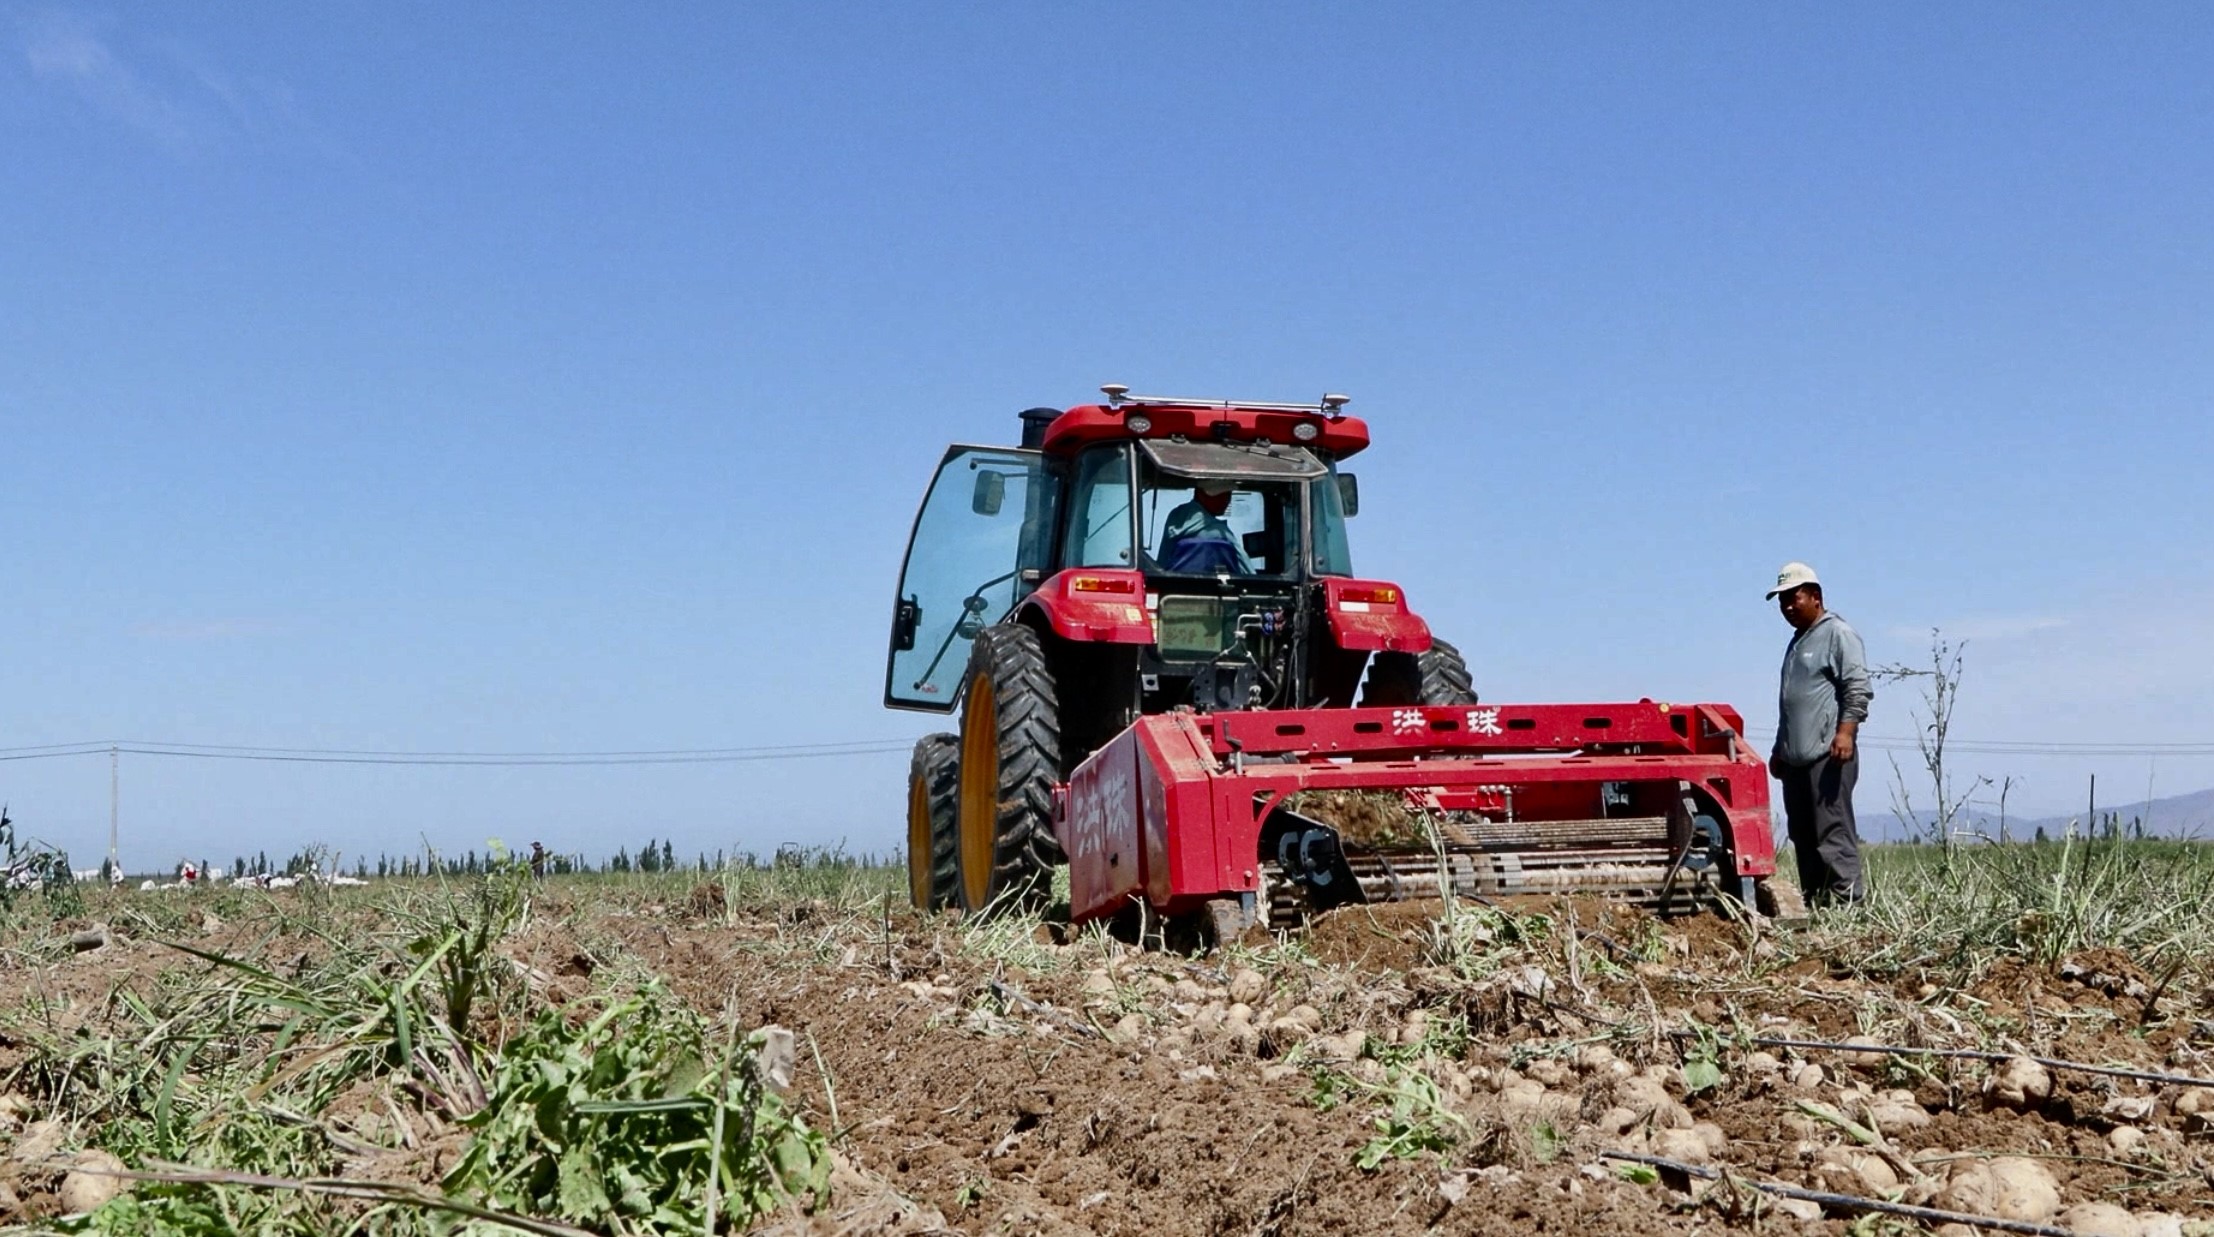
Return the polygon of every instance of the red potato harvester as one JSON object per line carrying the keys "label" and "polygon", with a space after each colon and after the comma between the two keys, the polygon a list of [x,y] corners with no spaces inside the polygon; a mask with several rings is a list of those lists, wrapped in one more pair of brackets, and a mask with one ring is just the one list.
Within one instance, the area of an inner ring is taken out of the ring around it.
{"label": "red potato harvester", "polygon": [[1132,395],[1111,384],[1104,404],[1026,410],[1020,447],[955,445],[946,452],[915,520],[896,598],[884,698],[890,708],[960,714],[960,730],[919,740],[910,777],[908,844],[912,899],[920,908],[1036,905],[1047,899],[1054,867],[1068,865],[1071,919],[1082,922],[1140,910],[1221,936],[1354,903],[1458,896],[1596,892],[1680,911],[1736,902],[1767,910],[1775,867],[1764,765],[1742,742],[1742,718],[1727,706],[1652,703],[1511,705],[1480,702],[1461,654],[1411,610],[1399,585],[1354,575],[1346,530],[1360,493],[1341,463],[1369,444],[1368,428],[1333,394],[1310,406]]}

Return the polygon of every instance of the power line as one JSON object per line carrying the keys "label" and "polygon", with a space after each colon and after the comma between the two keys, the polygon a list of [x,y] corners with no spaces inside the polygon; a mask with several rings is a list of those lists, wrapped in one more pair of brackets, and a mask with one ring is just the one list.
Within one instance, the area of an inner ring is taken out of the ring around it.
{"label": "power line", "polygon": [[[2114,756],[2177,757],[2214,756],[2214,742],[2156,743],[2134,742],[2116,743],[2025,740],[1970,740],[1947,738],[1945,751],[1972,754],[2100,757]],[[1920,751],[1920,741],[1912,737],[1864,736],[1856,738],[1856,745],[1878,750],[1903,751]],[[1775,731],[1767,729],[1747,729],[1747,737],[1764,740],[1773,739]]]}
{"label": "power line", "polygon": [[556,759],[743,756],[785,752],[801,753],[854,747],[911,746],[911,741],[888,738],[737,747],[592,751],[465,751],[301,748],[258,745],[213,745],[154,740],[112,740],[125,745],[212,752],[270,753],[292,755],[353,756],[412,758]]}
{"label": "power line", "polygon": [[[2214,744],[2077,744],[1993,741],[1959,741],[1948,739],[1945,750],[1974,754],[1995,754],[2098,757],[2103,756],[2214,756]],[[1919,744],[1912,740],[1883,740],[1877,746],[1890,750],[1919,750]]]}
{"label": "power line", "polygon": [[866,740],[831,743],[733,748],[622,752],[457,752],[451,753],[325,749],[294,749],[160,743],[84,743],[0,752],[0,762],[117,753],[179,758],[288,763],[472,767],[557,767],[742,763],[886,754],[910,750],[909,740]]}
{"label": "power line", "polygon": [[[456,767],[569,767],[752,763],[887,754],[910,750],[910,740],[873,739],[743,747],[569,751],[515,751],[336,749],[186,743],[155,740],[93,740],[0,749],[0,762],[62,758],[117,753],[178,758],[283,763]],[[2071,757],[2214,757],[2214,742],[2150,743],[1948,739],[1946,750],[1960,754]],[[1858,745],[1877,751],[1919,751],[1919,741],[1910,737],[1862,735]],[[1774,738],[1773,730],[1748,728],[1747,737],[1761,742]]]}
{"label": "power line", "polygon": [[452,750],[340,749],[262,745],[207,744],[145,739],[105,739],[16,747],[0,748],[0,753],[40,753],[62,749],[103,749],[115,745],[203,751],[396,757],[491,758],[567,758],[700,756],[765,753],[893,744],[908,745],[908,740],[887,738],[877,739],[826,741],[793,744],[698,748],[595,751],[478,751]]}
{"label": "power line", "polygon": [[187,758],[288,763],[476,767],[563,767],[710,764],[725,764],[882,754],[909,751],[913,744],[905,740],[892,744],[832,748],[802,751],[785,750],[746,752],[733,751],[715,755],[676,756],[538,757],[475,757],[461,758],[312,755],[268,753],[191,751],[167,749],[122,747],[122,753]]}
{"label": "power line", "polygon": [[[0,748],[0,759],[19,758],[36,758],[41,755],[70,755],[81,754],[80,750],[103,750],[110,745],[109,741],[101,741],[96,744],[90,740],[85,742],[42,745],[8,748]],[[24,754],[20,756],[9,755],[15,753]]]}
{"label": "power line", "polygon": [[13,754],[0,754],[0,761],[18,761],[100,754],[111,751],[110,745],[91,746],[87,745],[79,745],[71,746],[55,745],[62,750],[50,750],[44,749]]}

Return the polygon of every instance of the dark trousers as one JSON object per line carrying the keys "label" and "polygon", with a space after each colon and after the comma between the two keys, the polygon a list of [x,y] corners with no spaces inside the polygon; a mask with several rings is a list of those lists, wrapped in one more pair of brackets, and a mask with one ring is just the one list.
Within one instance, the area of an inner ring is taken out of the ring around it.
{"label": "dark trousers", "polygon": [[1781,782],[1789,836],[1795,847],[1801,886],[1812,906],[1857,901],[1866,894],[1852,796],[1857,777],[1857,759],[1841,762],[1826,756],[1808,766],[1777,765],[1774,771]]}

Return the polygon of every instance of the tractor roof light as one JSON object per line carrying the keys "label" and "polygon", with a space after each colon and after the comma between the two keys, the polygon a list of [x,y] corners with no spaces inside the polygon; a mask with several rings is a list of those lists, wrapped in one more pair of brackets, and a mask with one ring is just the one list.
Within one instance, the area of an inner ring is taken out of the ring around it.
{"label": "tractor roof light", "polygon": [[1297,441],[1304,443],[1313,441],[1320,436],[1320,427],[1312,421],[1303,421],[1295,424],[1292,428],[1292,437]]}
{"label": "tractor roof light", "polygon": [[1147,433],[1152,429],[1153,424],[1150,418],[1143,414],[1133,413],[1125,418],[1125,428],[1132,433],[1142,435]]}

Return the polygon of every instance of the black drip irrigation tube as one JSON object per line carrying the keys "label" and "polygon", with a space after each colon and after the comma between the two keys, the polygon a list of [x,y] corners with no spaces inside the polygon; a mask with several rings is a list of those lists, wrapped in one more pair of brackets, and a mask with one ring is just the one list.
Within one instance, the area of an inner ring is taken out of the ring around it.
{"label": "black drip irrigation tube", "polygon": [[[1958,1223],[1977,1228],[2040,1237],[2079,1237],[2075,1230],[2029,1222],[1912,1205],[1856,1196],[1803,1189],[1783,1184],[1731,1178],[1746,1186],[1767,1194],[1845,1210],[1891,1214],[1937,1224]],[[1626,1152],[1608,1150],[1599,1152],[1601,1158],[1639,1164],[1704,1180],[1718,1180],[1723,1176],[1719,1171],[1665,1158]]]}
{"label": "black drip irrigation tube", "polygon": [[1796,1050],[1823,1050],[1847,1052],[1929,1056],[1996,1061],[2026,1059],[2048,1068],[2088,1073],[2160,1084],[2199,1087],[2214,1087],[2214,1079],[2076,1062],[2019,1053],[2010,1053],[1987,1050],[1842,1043],[1763,1037],[1755,1037],[1744,1042],[1764,1047],[1777,1047]]}

